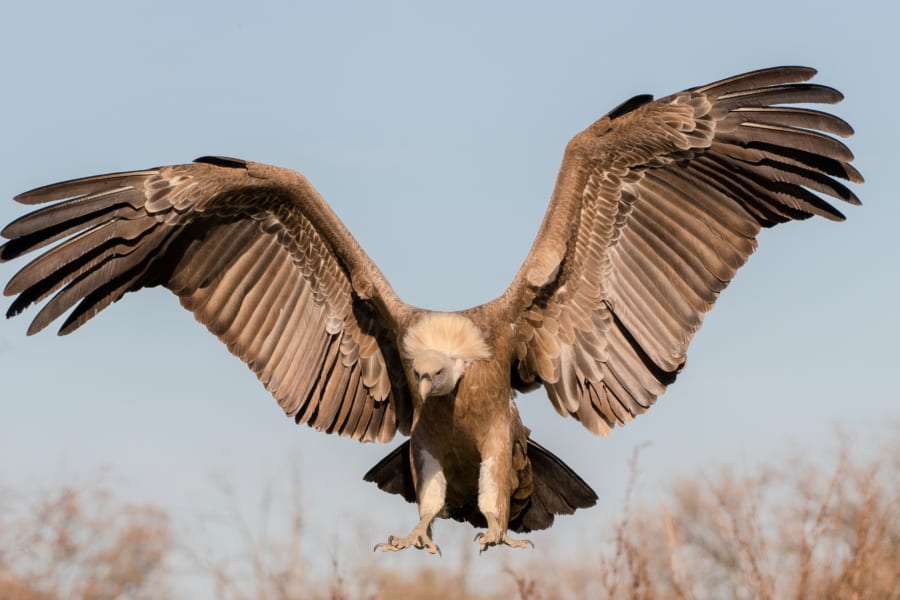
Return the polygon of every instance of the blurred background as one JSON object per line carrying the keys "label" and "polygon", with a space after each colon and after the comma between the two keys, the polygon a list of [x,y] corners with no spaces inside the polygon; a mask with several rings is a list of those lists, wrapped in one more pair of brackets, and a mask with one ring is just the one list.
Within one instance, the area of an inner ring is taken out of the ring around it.
{"label": "blurred background", "polygon": [[[674,494],[684,482],[711,493],[728,482],[769,490],[755,479],[779,469],[773,500],[829,507],[834,474],[877,472],[866,482],[884,481],[880,463],[897,457],[898,267],[894,174],[900,123],[888,105],[898,93],[898,7],[878,2],[757,3],[492,3],[120,2],[9,2],[0,7],[0,169],[0,224],[26,212],[11,197],[51,181],[187,161],[212,153],[293,167],[310,178],[406,302],[448,311],[479,304],[501,294],[526,256],[545,209],[567,139],[623,100],[638,93],[666,94],[756,68],[796,63],[819,68],[817,82],[840,88],[847,100],[832,109],[858,132],[849,142],[867,182],[857,190],[864,207],[843,206],[846,224],[816,219],[763,232],[759,250],[720,299],[691,346],[688,368],[651,411],[602,440],[555,414],[542,390],[519,398],[520,409],[536,440],[559,455],[600,494],[598,507],[559,519],[553,530],[532,534],[537,549],[472,556],[471,527],[440,521],[434,531],[443,559],[411,552],[372,556],[371,547],[415,523],[416,508],[361,481],[362,474],[395,446],[364,445],[293,426],[249,371],[163,289],[128,296],[69,337],[24,336],[32,311],[0,325],[0,498],[8,515],[0,523],[0,581],[15,581],[58,563],[60,533],[46,523],[96,523],[113,527],[107,556],[132,558],[157,579],[90,595],[82,581],[103,581],[73,565],[67,587],[20,587],[47,597],[194,597],[279,597],[253,586],[269,577],[247,559],[257,545],[285,558],[301,585],[281,597],[383,596],[377,573],[390,572],[408,584],[443,569],[467,576],[463,597],[497,593],[555,597],[523,574],[537,573],[528,565],[588,565],[640,579],[639,563],[615,566],[629,557],[621,520],[643,507],[659,517],[681,505]],[[738,583],[756,591],[775,590],[751,563],[738,563]],[[788,519],[816,540],[814,517]],[[815,471],[825,484],[783,484]],[[0,265],[4,283],[25,263]],[[99,530],[84,526],[83,539],[100,540]],[[756,553],[749,541],[737,557]]]}

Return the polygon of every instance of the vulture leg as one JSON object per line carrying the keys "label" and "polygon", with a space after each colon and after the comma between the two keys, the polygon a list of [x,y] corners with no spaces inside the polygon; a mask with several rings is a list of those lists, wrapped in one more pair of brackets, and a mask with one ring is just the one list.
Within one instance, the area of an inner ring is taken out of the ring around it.
{"label": "vulture leg", "polygon": [[385,552],[402,550],[409,547],[425,549],[432,554],[441,554],[440,548],[431,540],[431,525],[434,520],[444,509],[447,485],[444,473],[438,461],[428,451],[423,450],[419,453],[413,453],[415,470],[419,484],[417,488],[417,496],[420,519],[418,523],[407,536],[389,536],[388,541],[382,544],[376,545],[375,550],[379,549]]}
{"label": "vulture leg", "polygon": [[[510,537],[507,533],[510,514],[511,480],[513,476],[511,461],[508,457],[512,455],[512,436],[507,429],[507,435],[489,435],[483,448],[479,474],[478,507],[487,522],[487,531],[476,535],[475,540],[480,544],[480,553],[490,547],[503,544],[510,547],[521,548],[535,545],[529,540],[521,540]],[[518,423],[517,429],[522,429],[522,437],[526,436],[523,427]]]}

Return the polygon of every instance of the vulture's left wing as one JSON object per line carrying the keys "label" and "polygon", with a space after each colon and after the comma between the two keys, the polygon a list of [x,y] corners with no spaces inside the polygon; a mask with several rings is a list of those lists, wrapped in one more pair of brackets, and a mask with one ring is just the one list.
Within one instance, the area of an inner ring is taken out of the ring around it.
{"label": "vulture's left wing", "polygon": [[30,325],[29,334],[36,333],[74,306],[59,333],[69,333],[127,292],[161,284],[173,291],[187,308],[253,370],[289,416],[314,428],[363,440],[390,440],[398,428],[408,433],[411,422],[411,401],[396,345],[397,322],[407,309],[340,221],[305,178],[289,170],[232,159],[206,157],[192,164],[97,176],[50,185],[20,195],[16,200],[30,205],[62,200],[19,218],[1,231],[9,241],[0,248],[0,261],[10,260],[54,242],[62,241],[27,264],[5,287],[5,295],[18,295],[6,316],[11,316],[52,295]]}
{"label": "vulture's left wing", "polygon": [[755,248],[759,228],[816,215],[839,221],[844,217],[816,194],[823,193],[856,205],[857,197],[834,177],[861,183],[862,176],[851,166],[852,152],[828,134],[851,135],[850,125],[827,113],[782,104],[836,103],[843,97],[835,89],[803,82],[815,75],[813,68],[783,67],[748,73],[653,101],[648,95],[631,99],[574,137],[568,144],[552,200],[533,248],[509,289],[494,305],[517,326],[513,383],[521,390],[543,383],[555,408],[563,415],[572,415],[592,431],[601,434],[645,411],[682,368],[689,342],[716,299]]}

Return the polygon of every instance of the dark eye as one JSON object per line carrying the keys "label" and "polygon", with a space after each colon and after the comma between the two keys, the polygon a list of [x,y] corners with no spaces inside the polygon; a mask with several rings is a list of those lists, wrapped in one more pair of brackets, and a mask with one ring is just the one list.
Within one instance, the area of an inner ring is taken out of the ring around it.
{"label": "dark eye", "polygon": [[437,377],[443,375],[445,369],[443,367],[436,372]]}

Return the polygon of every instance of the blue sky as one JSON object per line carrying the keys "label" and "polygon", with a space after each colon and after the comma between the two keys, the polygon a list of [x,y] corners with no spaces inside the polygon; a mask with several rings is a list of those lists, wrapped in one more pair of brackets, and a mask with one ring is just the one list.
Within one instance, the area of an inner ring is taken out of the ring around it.
{"label": "blue sky", "polygon": [[[645,500],[651,500],[670,477],[722,462],[746,465],[778,459],[791,445],[815,452],[832,444],[834,424],[844,425],[860,443],[897,429],[898,252],[895,225],[900,217],[894,184],[900,123],[889,106],[899,94],[897,7],[879,2],[757,3],[502,3],[105,2],[7,3],[0,10],[1,222],[6,223],[26,210],[8,199],[32,187],[78,176],[188,161],[205,154],[229,155],[296,168],[314,183],[407,302],[439,309],[459,309],[486,301],[502,292],[525,257],[541,219],[567,139],[621,101],[639,92],[662,95],[754,68],[800,63],[820,69],[817,81],[840,88],[848,99],[833,109],[858,130],[849,143],[868,182],[857,190],[865,206],[846,208],[846,224],[812,220],[762,233],[759,250],[723,295],[690,348],[688,368],[648,414],[602,440],[554,414],[542,391],[520,398],[519,405],[536,438],[573,466],[601,494],[600,508],[565,519],[558,531],[533,536],[537,543],[562,543],[579,529],[599,527],[624,492],[628,458],[634,446],[651,441],[642,459]],[[105,468],[114,473],[122,496],[156,502],[183,515],[209,501],[211,475],[229,478],[249,493],[299,463],[308,507],[324,537],[364,520],[371,529],[364,548],[413,525],[415,509],[361,481],[361,475],[390,449],[337,439],[292,425],[247,369],[163,290],[130,295],[69,337],[24,336],[30,316],[0,323],[0,484],[19,488],[81,477]],[[22,263],[0,265],[0,280],[7,281]],[[454,537],[456,526],[440,525],[435,538]],[[421,558],[384,557],[386,564],[408,564]]]}

